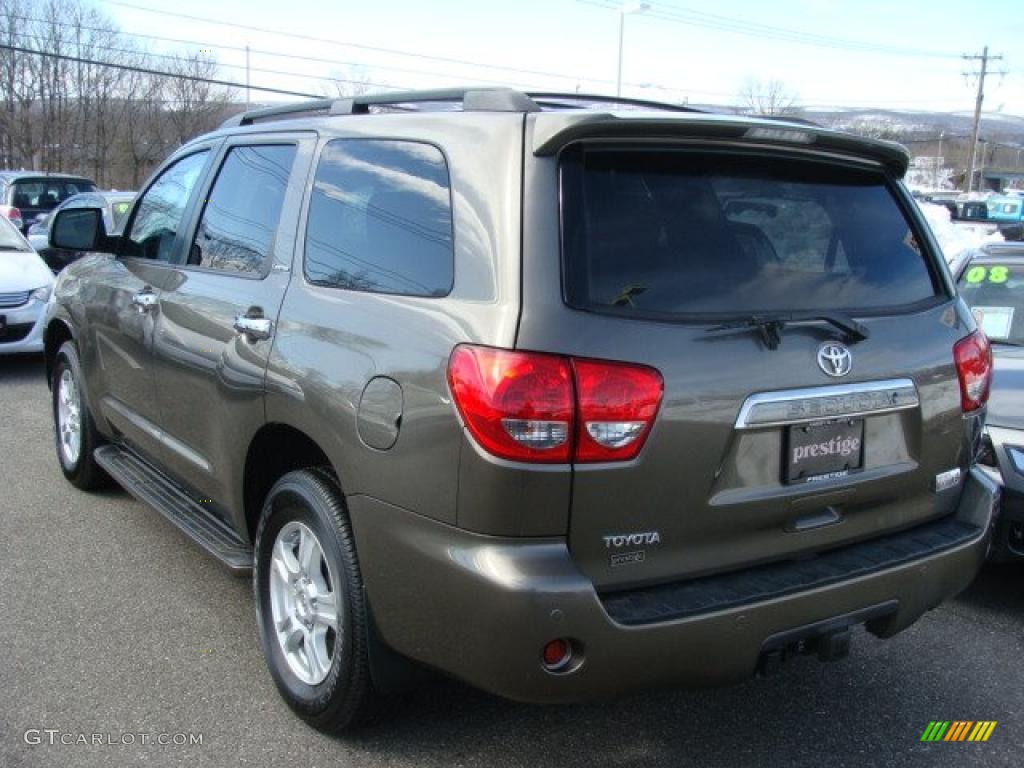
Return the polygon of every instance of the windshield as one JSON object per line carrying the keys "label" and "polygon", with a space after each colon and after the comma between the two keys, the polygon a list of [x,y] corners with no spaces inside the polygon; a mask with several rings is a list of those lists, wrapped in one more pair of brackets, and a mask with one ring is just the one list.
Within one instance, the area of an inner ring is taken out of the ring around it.
{"label": "windshield", "polygon": [[111,205],[113,219],[111,233],[118,233],[122,231],[126,219],[131,209],[132,201],[128,200],[126,201],[114,201]]}
{"label": "windshield", "polygon": [[0,215],[0,250],[8,251],[13,250],[27,250],[27,247],[16,227],[10,221],[4,217]]}
{"label": "windshield", "polygon": [[1024,264],[993,261],[986,263],[974,263],[963,272],[958,282],[959,293],[970,307],[981,329],[994,343],[1024,344]]}
{"label": "windshield", "polygon": [[16,208],[51,210],[75,194],[94,191],[96,186],[90,182],[46,179],[16,181],[13,185],[12,203]]}
{"label": "windshield", "polygon": [[917,304],[936,296],[936,283],[913,230],[881,173],[804,161],[723,152],[590,148],[569,153],[562,162],[563,236],[566,298],[572,306],[641,317],[804,311],[877,311]]}

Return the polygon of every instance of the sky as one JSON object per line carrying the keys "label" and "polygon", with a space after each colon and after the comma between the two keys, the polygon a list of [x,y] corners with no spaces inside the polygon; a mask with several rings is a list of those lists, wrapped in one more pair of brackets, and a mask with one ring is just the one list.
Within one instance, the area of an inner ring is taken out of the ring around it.
{"label": "sky", "polygon": [[[512,2],[453,0],[298,0],[292,4],[279,0],[95,0],[100,9],[156,53],[205,50],[218,59],[223,79],[245,82],[245,46],[250,46],[251,84],[311,94],[338,95],[329,77],[362,82],[362,90],[500,85],[537,90],[615,94],[620,25],[623,21],[622,95],[699,104],[736,104],[749,81],[780,81],[802,107],[869,107],[969,113],[974,107],[976,80],[962,73],[977,70],[978,62],[962,60],[961,54],[980,54],[985,45],[1004,59],[990,63],[996,73],[987,80],[985,111],[1024,116],[1024,16],[1015,0],[856,0],[734,0],[730,3],[682,0],[621,3],[617,0],[516,0]],[[251,91],[253,102],[294,101],[294,97]]]}

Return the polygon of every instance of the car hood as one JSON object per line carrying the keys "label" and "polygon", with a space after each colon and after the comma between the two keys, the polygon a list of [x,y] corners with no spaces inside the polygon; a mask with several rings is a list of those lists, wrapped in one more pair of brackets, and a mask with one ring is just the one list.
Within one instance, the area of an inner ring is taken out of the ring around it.
{"label": "car hood", "polygon": [[36,289],[50,284],[54,281],[52,273],[40,257],[33,251],[0,251],[0,293],[21,292]]}
{"label": "car hood", "polygon": [[1024,430],[1024,348],[1011,347],[994,344],[994,374],[986,421],[990,425]]}

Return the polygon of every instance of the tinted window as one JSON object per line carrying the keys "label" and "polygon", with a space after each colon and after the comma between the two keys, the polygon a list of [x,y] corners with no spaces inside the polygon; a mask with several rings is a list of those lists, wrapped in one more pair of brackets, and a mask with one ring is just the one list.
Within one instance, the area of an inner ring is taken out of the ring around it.
{"label": "tinted window", "polygon": [[451,290],[453,279],[453,235],[448,170],[442,153],[434,146],[410,142],[366,140],[334,140],[326,146],[320,160],[311,199],[306,240],[305,272],[311,282],[349,289],[420,296],[444,296]]}
{"label": "tinted window", "polygon": [[208,152],[204,150],[181,159],[164,171],[145,193],[138,206],[128,234],[124,241],[124,255],[170,261],[173,257],[173,247],[175,235],[183,217],[188,201],[205,164]]}
{"label": "tinted window", "polygon": [[28,208],[46,210],[51,210],[75,194],[94,191],[96,186],[90,182],[58,180],[40,179],[14,182],[12,194],[13,206],[21,208]]}
{"label": "tinted window", "polygon": [[995,259],[973,262],[964,270],[958,281],[959,293],[971,308],[980,327],[993,342],[1024,344],[1024,266],[1019,258],[1003,261]]}
{"label": "tinted window", "polygon": [[190,251],[188,263],[214,269],[258,275],[268,254],[279,222],[283,202],[296,149],[294,145],[261,145],[231,148],[218,174],[205,205],[201,221]]}
{"label": "tinted window", "polygon": [[856,311],[900,307],[932,298],[936,292],[934,279],[910,226],[881,174],[799,161],[710,153],[589,149],[569,156],[563,161],[563,243],[567,300],[574,306],[640,316],[667,316],[824,309]]}

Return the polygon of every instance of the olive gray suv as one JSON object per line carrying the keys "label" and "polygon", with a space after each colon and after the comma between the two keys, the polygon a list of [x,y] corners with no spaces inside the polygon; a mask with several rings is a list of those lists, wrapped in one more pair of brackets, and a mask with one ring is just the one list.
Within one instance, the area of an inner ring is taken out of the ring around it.
{"label": "olive gray suv", "polygon": [[251,112],[177,150],[139,193],[122,235],[107,235],[99,210],[61,210],[49,234],[54,246],[93,253],[62,271],[44,335],[60,465],[70,482],[89,490],[111,477],[236,571],[252,571],[260,641],[275,682],[290,705],[316,727],[339,730],[362,720],[377,697],[431,667],[500,695],[527,702],[567,702],[657,686],[725,684],[771,668],[794,652],[841,658],[857,625],[888,638],[970,583],[985,556],[999,490],[975,465],[990,377],[990,347],[955,291],[941,254],[901,180],[909,160],[903,149],[803,124],[710,114],[673,107],[488,89],[369,96]]}

